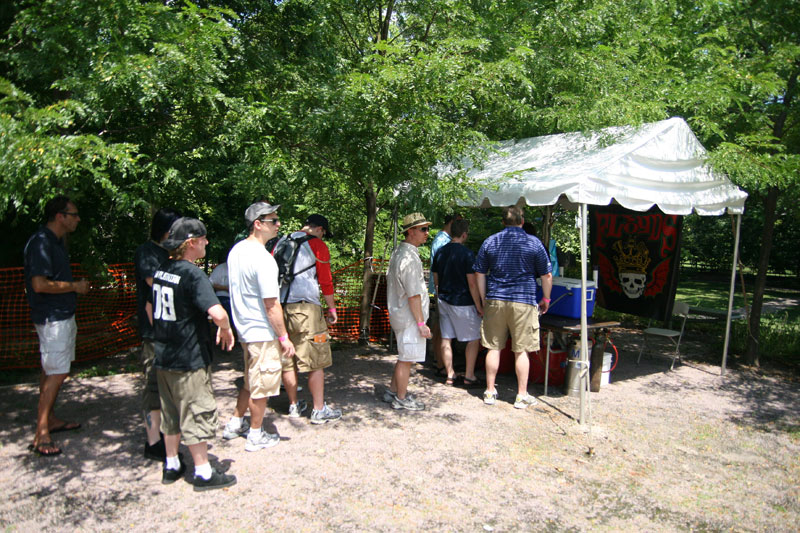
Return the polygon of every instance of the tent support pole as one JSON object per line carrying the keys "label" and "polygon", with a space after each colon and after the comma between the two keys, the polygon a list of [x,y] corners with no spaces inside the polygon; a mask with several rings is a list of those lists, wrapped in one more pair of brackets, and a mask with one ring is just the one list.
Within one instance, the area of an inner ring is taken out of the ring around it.
{"label": "tent support pole", "polygon": [[581,367],[579,372],[580,378],[580,409],[579,422],[582,427],[587,423],[587,404],[590,399],[588,392],[589,388],[588,347],[588,327],[586,303],[587,265],[587,259],[586,244],[588,240],[587,235],[587,203],[581,203],[579,208],[580,226],[581,289],[581,342],[580,351]]}
{"label": "tent support pole", "polygon": [[738,258],[740,238],[741,218],[741,213],[736,216],[736,224],[734,245],[733,262],[729,294],[728,310],[727,314],[723,353],[720,373],[721,377],[725,375],[730,336],[734,295]]}

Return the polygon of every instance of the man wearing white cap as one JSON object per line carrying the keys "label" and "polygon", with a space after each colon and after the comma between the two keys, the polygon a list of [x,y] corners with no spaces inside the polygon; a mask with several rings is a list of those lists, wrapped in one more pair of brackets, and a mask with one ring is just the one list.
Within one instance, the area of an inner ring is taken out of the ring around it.
{"label": "man wearing white cap", "polygon": [[[274,259],[265,248],[266,242],[277,235],[281,223],[276,212],[280,206],[257,201],[246,210],[245,215],[249,233],[248,237],[235,245],[228,256],[229,282],[233,319],[244,351],[244,384],[239,394],[234,414],[225,427],[222,438],[229,439],[247,435],[245,451],[256,451],[276,445],[280,440],[278,433],[271,434],[261,430],[268,397],[278,395],[280,391],[282,359],[291,359],[295,354],[295,348],[289,337],[284,323],[283,312],[279,299],[278,268]],[[244,414],[249,407],[251,416],[249,427],[244,423]]]}
{"label": "man wearing white cap", "polygon": [[419,255],[418,248],[427,241],[430,224],[421,213],[413,213],[403,218],[402,227],[405,238],[394,251],[391,257],[387,274],[387,300],[390,322],[397,340],[398,350],[398,358],[389,389],[385,391],[383,400],[391,404],[394,409],[424,410],[425,405],[407,392],[411,366],[416,362],[424,362],[426,353],[426,339],[431,338],[431,332],[426,323],[429,312],[429,296]]}

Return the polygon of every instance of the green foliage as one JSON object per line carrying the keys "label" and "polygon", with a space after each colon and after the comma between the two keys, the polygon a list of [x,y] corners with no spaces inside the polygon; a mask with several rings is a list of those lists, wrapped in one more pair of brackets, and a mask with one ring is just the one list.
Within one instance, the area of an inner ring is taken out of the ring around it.
{"label": "green foliage", "polygon": [[[369,254],[380,258],[392,246],[392,216],[420,210],[437,223],[470,191],[471,183],[459,172],[439,180],[435,166],[482,159],[481,142],[637,123],[679,115],[686,118],[710,151],[710,162],[751,192],[743,235],[742,261],[755,266],[760,228],[769,213],[755,206],[772,187],[789,193],[779,204],[774,269],[798,269],[796,201],[799,143],[797,89],[800,55],[795,21],[800,18],[798,3],[791,0],[754,4],[740,0],[596,1],[509,1],[398,0],[388,3],[341,0],[225,0],[190,3],[129,0],[46,0],[16,3],[0,14],[0,153],[2,225],[13,241],[1,263],[19,264],[19,249],[44,201],[62,191],[76,197],[84,222],[70,245],[74,259],[84,262],[125,261],[146,237],[150,216],[157,207],[170,206],[203,219],[209,226],[211,259],[226,251],[243,228],[242,211],[257,198],[281,204],[285,231],[297,229],[311,211],[327,215],[338,238],[329,242],[337,267]],[[685,253],[711,264],[728,256],[728,221],[723,218],[687,222]],[[562,251],[579,253],[573,214],[556,208],[553,233]],[[479,238],[500,229],[498,212],[474,212],[470,246],[477,249]],[[541,217],[541,209],[529,209],[528,219]],[[364,229],[374,222],[374,237]]]}

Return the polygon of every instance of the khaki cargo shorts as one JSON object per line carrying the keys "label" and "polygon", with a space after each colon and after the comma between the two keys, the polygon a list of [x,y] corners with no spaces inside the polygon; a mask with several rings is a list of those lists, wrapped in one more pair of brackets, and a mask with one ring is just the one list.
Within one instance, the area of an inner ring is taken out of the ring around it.
{"label": "khaki cargo shorts", "polygon": [[282,364],[280,343],[276,340],[262,342],[242,343],[244,358],[244,383],[243,388],[249,392],[252,399],[259,399],[279,395],[280,389]]}
{"label": "khaki cargo shorts", "polygon": [[330,343],[330,337],[321,307],[319,305],[302,302],[285,304],[284,309],[284,316],[287,329],[290,339],[295,346],[296,354],[295,359],[282,361],[284,371],[295,369],[299,372],[304,373],[326,368],[332,365],[332,353]]}
{"label": "khaki cargo shorts", "polygon": [[497,300],[487,300],[481,327],[481,339],[482,345],[491,350],[501,350],[505,348],[509,333],[510,333],[512,341],[511,347],[513,352],[535,352],[540,349],[539,332],[539,315],[537,306],[522,303]]}
{"label": "khaki cargo shorts", "polygon": [[183,441],[187,446],[213,440],[218,423],[216,405],[211,382],[211,369],[207,367],[191,371],[156,370],[161,403],[161,431],[166,435],[175,435],[181,432]]}

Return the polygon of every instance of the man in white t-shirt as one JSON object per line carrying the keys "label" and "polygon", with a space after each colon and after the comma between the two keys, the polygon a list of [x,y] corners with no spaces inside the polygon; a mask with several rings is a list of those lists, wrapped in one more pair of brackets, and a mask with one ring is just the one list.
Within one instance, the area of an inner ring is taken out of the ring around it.
{"label": "man in white t-shirt", "polygon": [[[229,288],[234,322],[244,351],[244,385],[240,391],[233,417],[227,424],[223,433],[225,440],[247,435],[246,451],[255,451],[275,445],[279,442],[279,435],[262,432],[262,424],[268,397],[278,395],[280,391],[282,359],[291,359],[295,354],[295,348],[288,336],[279,299],[278,272],[277,264],[265,247],[266,242],[277,235],[280,223],[276,212],[280,206],[274,206],[264,202],[256,202],[245,211],[245,218],[249,228],[249,236],[233,247],[228,257]],[[244,422],[243,416],[248,407],[251,415],[249,429]]]}

